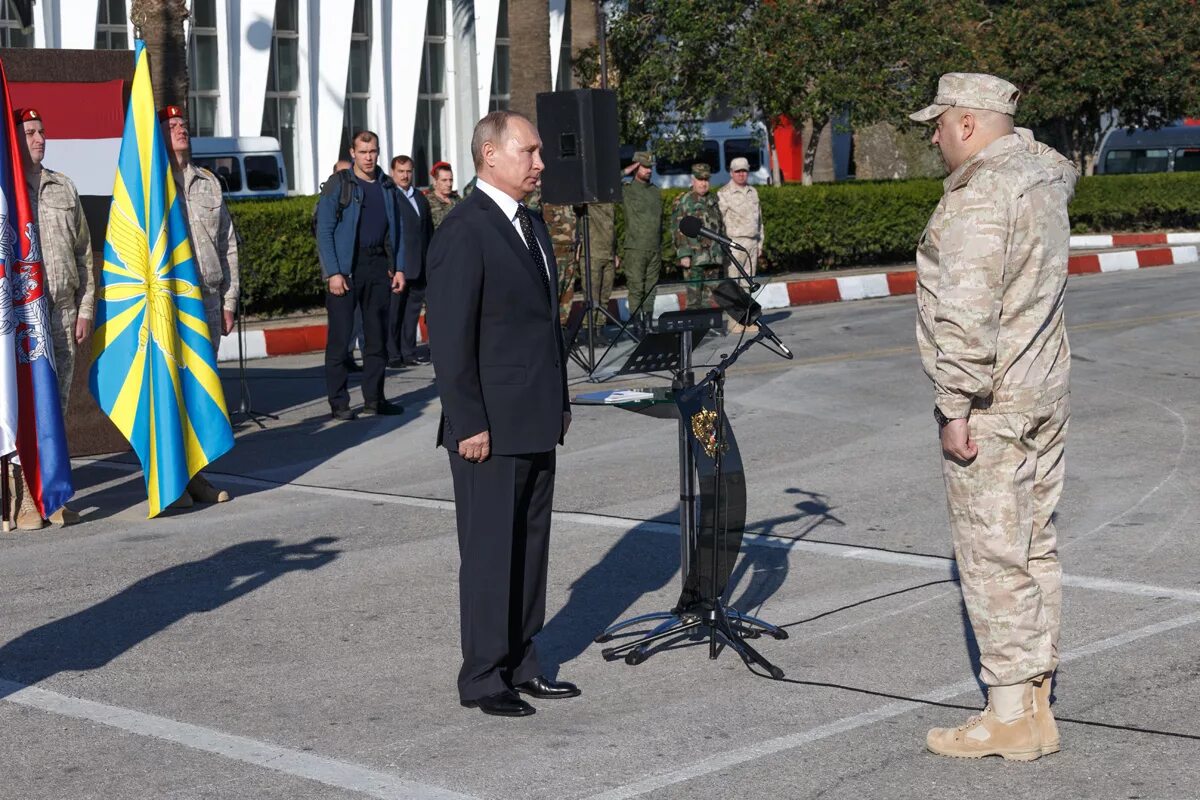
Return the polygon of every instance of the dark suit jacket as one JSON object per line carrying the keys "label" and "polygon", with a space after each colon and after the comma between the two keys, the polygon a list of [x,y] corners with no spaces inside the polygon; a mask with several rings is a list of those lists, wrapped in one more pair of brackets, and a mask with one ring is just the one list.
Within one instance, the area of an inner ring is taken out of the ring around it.
{"label": "dark suit jacket", "polygon": [[425,275],[427,250],[434,231],[429,203],[424,194],[415,190],[415,199],[420,210],[419,216],[401,190],[397,186],[396,197],[396,204],[403,223],[402,232],[402,244],[404,270],[406,279],[420,281]]}
{"label": "dark suit jacket", "polygon": [[[562,413],[569,410],[564,350],[559,325],[557,298],[549,299],[530,252],[515,228],[486,193],[477,190],[453,209],[438,228],[428,252],[427,316],[432,359],[443,412],[437,443],[455,451],[459,440],[490,430],[491,451],[498,455],[516,455],[551,451],[562,439]],[[533,214],[533,228],[545,254],[553,252],[546,226],[538,214]],[[549,261],[551,287],[557,287],[556,265],[551,254]]]}

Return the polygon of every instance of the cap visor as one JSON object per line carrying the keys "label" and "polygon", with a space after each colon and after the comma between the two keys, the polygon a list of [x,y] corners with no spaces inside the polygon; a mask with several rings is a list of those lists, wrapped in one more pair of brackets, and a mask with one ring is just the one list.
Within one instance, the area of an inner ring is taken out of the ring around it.
{"label": "cap visor", "polygon": [[949,109],[949,105],[934,104],[924,108],[919,111],[909,115],[910,119],[917,122],[927,122],[935,119]]}

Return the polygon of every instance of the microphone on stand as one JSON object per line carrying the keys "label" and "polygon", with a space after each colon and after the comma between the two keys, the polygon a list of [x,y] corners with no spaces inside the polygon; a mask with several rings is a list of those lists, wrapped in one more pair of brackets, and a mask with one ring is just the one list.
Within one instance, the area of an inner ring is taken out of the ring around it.
{"label": "microphone on stand", "polygon": [[[689,238],[705,238],[717,243],[726,249],[737,249],[749,256],[748,251],[741,245],[729,238],[717,232],[703,226],[702,221],[697,217],[688,215],[682,218],[678,226],[679,231]],[[757,291],[760,286],[746,271],[734,256],[729,252],[731,262],[746,281],[751,292]]]}

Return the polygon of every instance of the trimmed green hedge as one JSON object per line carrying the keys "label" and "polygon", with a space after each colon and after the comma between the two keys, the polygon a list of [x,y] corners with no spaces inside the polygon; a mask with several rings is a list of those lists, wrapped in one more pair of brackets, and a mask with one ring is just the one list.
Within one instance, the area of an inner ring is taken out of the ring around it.
{"label": "trimmed green hedge", "polygon": [[[942,193],[941,180],[908,180],[759,188],[767,233],[765,267],[770,273],[911,262],[916,242]],[[253,313],[279,313],[322,305],[322,284],[309,220],[316,197],[299,197],[281,201],[250,201],[231,204],[231,211],[243,242],[240,261],[247,308]],[[1200,229],[1200,174],[1175,174],[1099,176],[1081,178],[1070,211],[1075,232],[1118,232],[1167,229]],[[676,274],[669,231],[664,230],[664,267],[668,276]],[[679,190],[663,191],[665,219]],[[616,222],[618,238],[623,234],[624,222],[619,207]]]}

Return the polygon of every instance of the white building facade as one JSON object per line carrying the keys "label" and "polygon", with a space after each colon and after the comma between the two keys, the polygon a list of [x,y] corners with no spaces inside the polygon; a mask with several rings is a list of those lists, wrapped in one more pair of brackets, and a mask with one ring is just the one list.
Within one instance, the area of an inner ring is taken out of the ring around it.
{"label": "white building facade", "polygon": [[[468,143],[475,121],[490,110],[507,107],[511,82],[506,0],[187,0],[191,15],[188,26],[190,87],[189,114],[193,136],[274,136],[282,143],[291,191],[314,194],[337,160],[345,155],[352,132],[365,128],[379,133],[382,159],[406,153],[416,160],[418,182],[427,183],[429,167],[440,159],[452,163],[458,187],[474,176]],[[134,34],[129,19],[130,0],[38,0],[32,30],[22,30],[10,0],[0,0],[0,47],[132,48]],[[555,88],[570,88],[570,0],[550,0],[550,50]]]}

